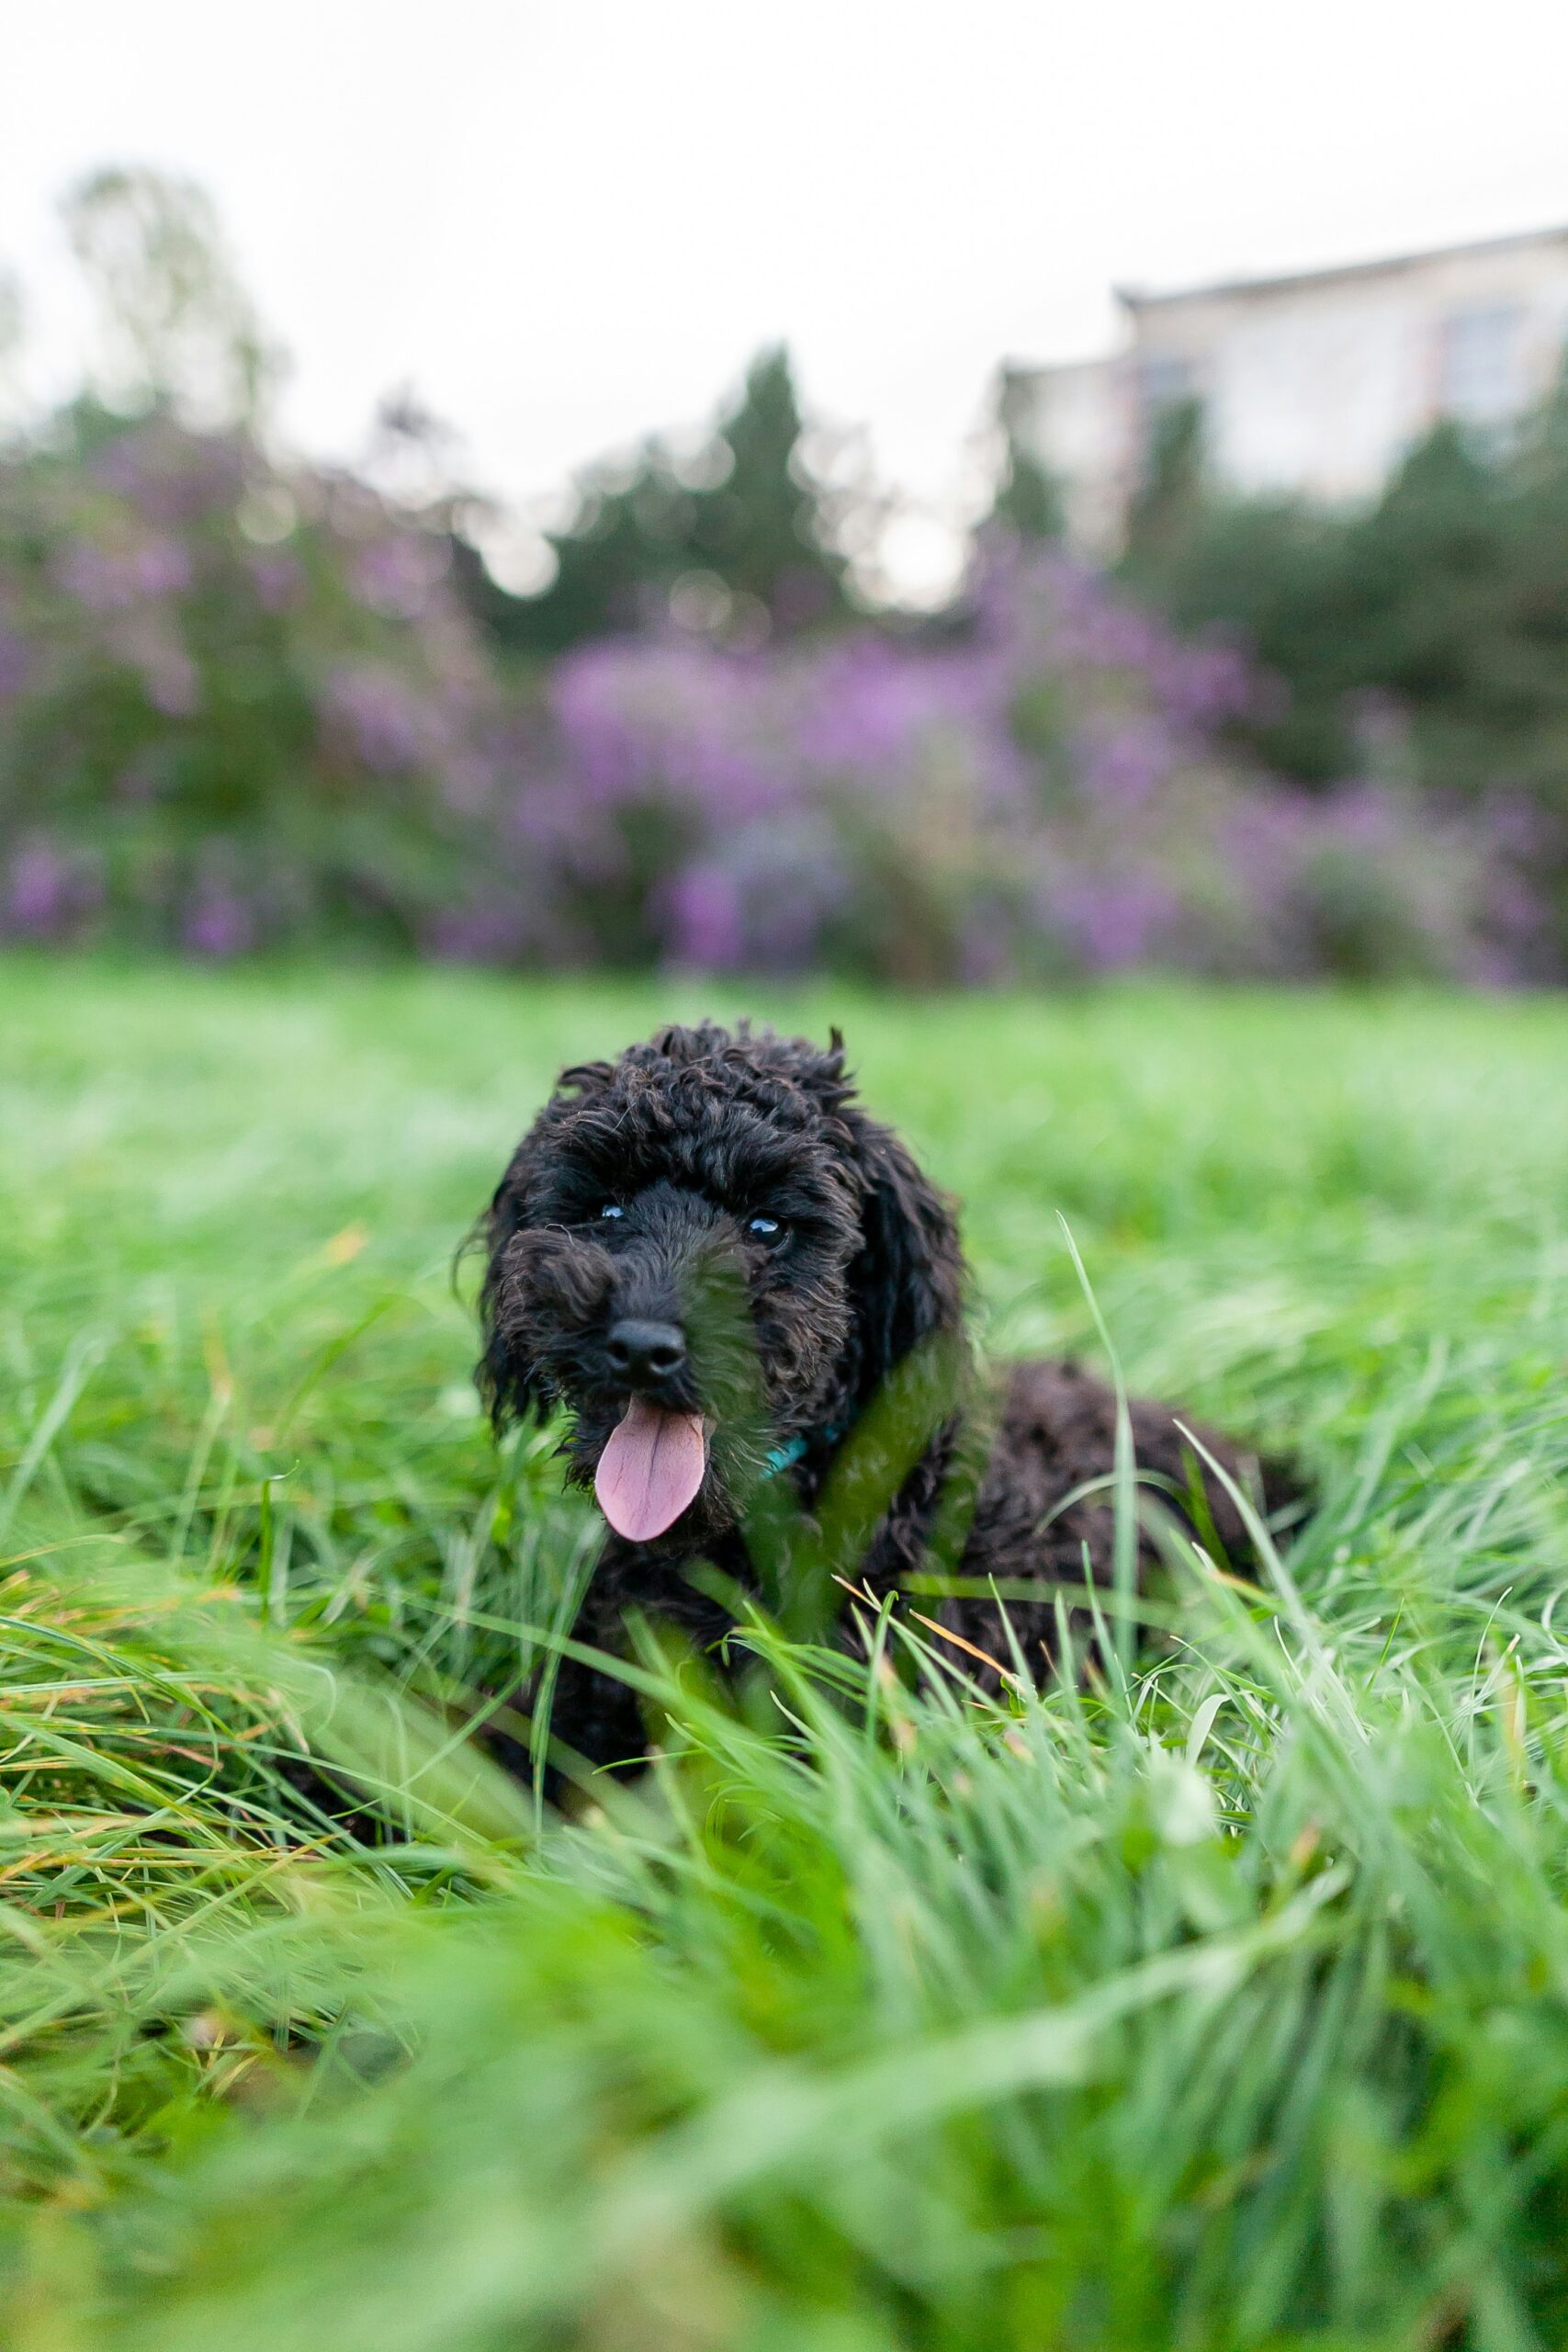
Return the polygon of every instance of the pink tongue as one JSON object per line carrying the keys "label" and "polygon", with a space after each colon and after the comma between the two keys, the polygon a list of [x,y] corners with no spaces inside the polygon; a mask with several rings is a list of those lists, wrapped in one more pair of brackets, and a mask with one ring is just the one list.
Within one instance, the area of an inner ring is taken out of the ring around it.
{"label": "pink tongue", "polygon": [[604,1447],[595,1473],[596,1498],[614,1530],[631,1542],[646,1542],[666,1531],[696,1496],[705,1474],[705,1453],[702,1418],[696,1413],[667,1411],[639,1398],[633,1400]]}

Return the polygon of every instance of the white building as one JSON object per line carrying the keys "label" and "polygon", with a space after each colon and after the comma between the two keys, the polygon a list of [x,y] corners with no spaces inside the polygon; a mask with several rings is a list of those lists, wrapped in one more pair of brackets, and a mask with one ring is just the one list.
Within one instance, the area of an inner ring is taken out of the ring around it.
{"label": "white building", "polygon": [[1244,492],[1292,492],[1331,502],[1374,494],[1403,453],[1441,415],[1488,427],[1506,423],[1541,397],[1554,379],[1568,337],[1568,227],[1314,272],[1161,293],[1117,288],[1125,326],[1123,346],[1108,357],[1064,366],[1008,369],[1002,397],[1017,431],[1065,485],[1070,528],[1089,546],[1115,545],[1158,411],[1187,398],[1202,402],[1209,459],[1221,477]]}

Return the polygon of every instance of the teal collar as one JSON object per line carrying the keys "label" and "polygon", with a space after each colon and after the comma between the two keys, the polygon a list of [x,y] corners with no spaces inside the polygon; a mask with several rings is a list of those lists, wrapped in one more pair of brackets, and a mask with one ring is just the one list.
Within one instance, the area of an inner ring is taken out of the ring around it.
{"label": "teal collar", "polygon": [[[800,1462],[808,1450],[808,1440],[805,1434],[798,1434],[770,1451],[762,1474],[763,1477],[772,1477]],[[826,1442],[835,1443],[841,1433],[837,1426],[831,1426],[823,1432]]]}
{"label": "teal collar", "polygon": [[773,1448],[769,1453],[762,1474],[764,1478],[773,1476],[800,1461],[807,1450],[807,1440],[804,1435],[796,1434],[787,1442]]}

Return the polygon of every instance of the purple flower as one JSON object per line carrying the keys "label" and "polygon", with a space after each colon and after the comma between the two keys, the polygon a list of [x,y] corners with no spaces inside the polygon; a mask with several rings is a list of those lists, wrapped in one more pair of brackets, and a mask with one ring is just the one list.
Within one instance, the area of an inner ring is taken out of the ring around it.
{"label": "purple flower", "polygon": [[89,472],[98,483],[131,506],[142,520],[159,531],[178,532],[236,503],[244,488],[245,453],[238,438],[194,434],[164,417],[128,428],[97,452],[90,462]]}
{"label": "purple flower", "polygon": [[692,866],[673,877],[664,897],[665,933],[669,955],[675,965],[718,973],[735,968],[744,959],[745,933],[739,893],[733,878],[710,864]]}
{"label": "purple flower", "polygon": [[21,694],[28,683],[31,667],[29,650],[23,638],[0,618],[0,702],[16,698]]}
{"label": "purple flower", "polygon": [[191,582],[190,558],[176,540],[152,537],[124,548],[109,549],[87,538],[65,546],[56,560],[56,575],[66,593],[89,612],[106,615],[132,609],[145,603],[183,593]]}
{"label": "purple flower", "polygon": [[203,879],[180,924],[184,946],[192,952],[217,960],[226,960],[248,951],[255,943],[256,926],[254,912],[230,886],[213,877]]}
{"label": "purple flower", "polygon": [[1076,960],[1090,972],[1103,973],[1126,969],[1148,963],[1157,956],[1160,934],[1175,914],[1175,895],[1169,884],[1152,874],[1084,873],[1060,877],[1047,894],[1048,919],[1060,933]]}
{"label": "purple flower", "polygon": [[199,673],[186,653],[178,645],[160,645],[151,650],[140,665],[147,698],[156,711],[166,718],[189,718],[198,709],[200,698]]}
{"label": "purple flower", "polygon": [[410,621],[423,616],[429,608],[450,564],[446,542],[432,535],[407,528],[375,541],[359,550],[350,570],[354,594],[373,611]]}
{"label": "purple flower", "polygon": [[65,858],[47,842],[39,841],[25,844],[14,855],[9,867],[6,909],[9,924],[20,933],[49,937],[65,922],[73,909],[71,868]]}
{"label": "purple flower", "polygon": [[0,901],[5,927],[16,934],[42,940],[59,938],[68,934],[101,898],[101,886],[89,862],[80,854],[69,854],[41,836],[24,840],[11,854]]}
{"label": "purple flower", "polygon": [[394,673],[369,663],[335,671],[328,679],[322,700],[322,719],[328,732],[346,741],[354,757],[377,775],[395,775],[419,768],[430,752],[433,731],[430,711],[418,695]]}
{"label": "purple flower", "polygon": [[258,601],[265,611],[272,614],[280,614],[288,610],[299,601],[306,583],[306,574],[297,558],[285,550],[254,554],[249,559],[249,567]]}
{"label": "purple flower", "polygon": [[1169,778],[1177,762],[1177,749],[1163,720],[1142,715],[1088,725],[1080,733],[1076,748],[1079,789],[1089,802],[1116,813],[1136,809]]}

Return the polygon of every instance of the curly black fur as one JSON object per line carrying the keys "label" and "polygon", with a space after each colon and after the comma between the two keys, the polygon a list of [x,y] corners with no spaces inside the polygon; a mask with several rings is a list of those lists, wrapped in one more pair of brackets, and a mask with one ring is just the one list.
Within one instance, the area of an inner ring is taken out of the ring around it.
{"label": "curly black fur", "polygon": [[[740,1523],[772,1451],[809,1515],[860,1416],[922,1341],[943,1351],[958,1389],[870,1536],[857,1576],[875,1594],[901,1586],[927,1562],[943,1492],[970,1456],[977,1487],[956,1577],[1078,1583],[1086,1550],[1096,1575],[1109,1574],[1113,1510],[1104,1490],[1061,1506],[1073,1492],[1112,1469],[1115,1396],[1100,1380],[1072,1363],[1022,1363],[989,1380],[974,1363],[964,1334],[965,1272],[953,1204],[924,1177],[903,1143],[857,1104],[837,1030],[828,1050],[765,1030],[671,1027],[618,1058],[570,1068],[514,1154],[489,1208],[480,1308],[486,1345],[478,1375],[496,1424],[564,1407],[572,1418],[564,1450],[573,1479],[587,1486],[629,1394],[606,1351],[611,1324],[630,1317],[681,1328],[691,1353],[658,1391],[660,1403],[705,1414],[710,1431],[706,1474],[697,1498],[661,1539],[636,1545],[609,1532],[576,1630],[579,1640],[615,1652],[629,1609],[673,1621],[695,1645],[713,1645],[732,1621],[685,1573],[705,1563],[743,1591],[759,1589]],[[1203,1482],[1168,1408],[1141,1402],[1131,1408],[1137,1465],[1234,1557],[1248,1549],[1239,1513],[1216,1481]],[[647,1744],[635,1702],[620,1682],[567,1664],[550,1715],[552,1734],[596,1763],[631,1758]],[[946,1598],[922,1605],[948,1629],[1005,1662],[1010,1637],[994,1600]],[[1034,1646],[1055,1632],[1054,1602],[1008,1601],[1012,1637]],[[1235,1449],[1205,1430],[1203,1442],[1239,1478]],[[760,1216],[779,1228],[763,1239],[750,1229]]]}

